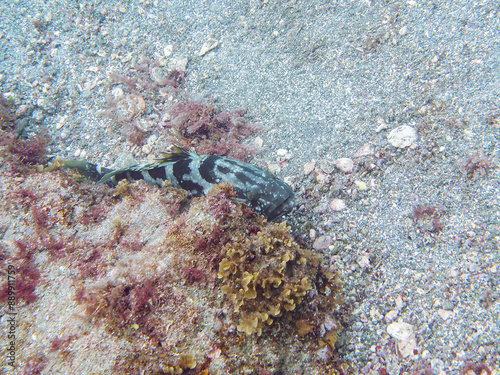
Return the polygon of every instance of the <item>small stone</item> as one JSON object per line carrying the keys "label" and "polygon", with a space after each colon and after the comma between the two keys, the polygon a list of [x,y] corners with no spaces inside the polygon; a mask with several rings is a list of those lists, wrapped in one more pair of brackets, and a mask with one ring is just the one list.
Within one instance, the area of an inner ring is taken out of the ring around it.
{"label": "small stone", "polygon": [[19,99],[18,95],[12,92],[7,92],[3,93],[3,98],[7,101],[9,105],[18,105],[19,101]]}
{"label": "small stone", "polygon": [[74,154],[75,157],[78,157],[80,155],[81,151],[81,149],[77,149]]}
{"label": "small stone", "polygon": [[42,109],[38,108],[34,110],[32,115],[33,119],[36,123],[41,123],[44,121],[45,117],[45,116]]}
{"label": "small stone", "polygon": [[412,334],[413,332],[413,328],[410,324],[402,322],[395,322],[390,324],[389,324],[387,328],[387,333],[392,337],[398,340],[403,341],[407,340]]}
{"label": "small stone", "polygon": [[353,324],[352,324],[351,328],[355,331],[361,331],[363,328],[363,323],[358,321]]}
{"label": "small stone", "polygon": [[158,138],[158,136],[154,134],[153,134],[147,138],[146,143],[151,146],[155,144]]}
{"label": "small stone", "polygon": [[174,55],[169,61],[168,68],[171,70],[175,69],[181,71],[185,71],[188,63],[188,59],[189,58],[180,56],[176,57]]}
{"label": "small stone", "polygon": [[199,55],[200,57],[204,55],[211,50],[217,47],[219,43],[219,42],[217,39],[211,38],[204,43],[202,47],[198,53],[198,57]]}
{"label": "small stone", "polygon": [[314,229],[310,229],[309,234],[310,239],[315,239],[316,235],[316,230]]}
{"label": "small stone", "polygon": [[67,118],[67,115],[64,115],[56,125],[56,129],[58,130],[62,128],[64,125]]}
{"label": "small stone", "polygon": [[417,348],[416,338],[414,333],[413,333],[405,340],[401,341],[397,343],[398,349],[403,358],[407,358],[413,355],[414,355],[415,351]]}
{"label": "small stone", "polygon": [[119,98],[123,97],[124,93],[123,89],[120,88],[120,87],[116,87],[112,89],[111,93],[115,99],[121,99]]}
{"label": "small stone", "polygon": [[334,163],[327,159],[322,159],[318,162],[318,166],[324,173],[329,174],[330,174],[334,171],[335,167]]}
{"label": "small stone", "polygon": [[173,45],[169,44],[164,47],[164,56],[167,57],[171,56],[173,52]]}
{"label": "small stone", "polygon": [[16,117],[21,117],[25,115],[28,112],[29,108],[27,105],[20,105],[16,111]]}
{"label": "small stone", "polygon": [[316,250],[324,250],[328,248],[333,243],[333,239],[331,236],[325,235],[323,235],[316,239],[313,245],[313,248]]}
{"label": "small stone", "polygon": [[434,358],[430,360],[431,366],[434,371],[435,374],[439,374],[442,370],[443,371],[445,365],[443,361],[437,358]]}
{"label": "small stone", "polygon": [[164,81],[167,77],[167,72],[161,67],[152,67],[150,75],[154,82],[160,82]]}
{"label": "small stone", "polygon": [[378,125],[376,129],[375,130],[376,133],[378,133],[383,130],[387,129],[387,124],[383,118],[379,117],[377,119],[377,125]]}
{"label": "small stone", "polygon": [[360,191],[363,191],[368,190],[368,187],[365,182],[359,180],[355,180],[354,183]]}
{"label": "small stone", "polygon": [[440,317],[444,320],[447,320],[453,318],[455,315],[456,314],[452,311],[441,309],[440,308],[437,312]]}
{"label": "small stone", "polygon": [[267,167],[271,173],[276,173],[281,169],[279,165],[274,163],[269,163]]}
{"label": "small stone", "polygon": [[453,303],[449,301],[445,301],[443,304],[443,309],[446,310],[450,310],[450,311],[454,309],[454,305]]}
{"label": "small stone", "polygon": [[332,211],[337,212],[344,210],[346,207],[345,201],[339,198],[335,198],[330,202],[329,206]]}
{"label": "small stone", "polygon": [[385,315],[385,319],[384,317],[386,323],[389,323],[395,320],[397,317],[399,313],[399,310],[397,309],[395,309],[390,311]]}
{"label": "small stone", "polygon": [[357,150],[355,152],[353,156],[355,158],[363,157],[366,156],[370,156],[374,154],[374,148],[372,144],[368,143],[367,143]]}
{"label": "small stone", "polygon": [[401,296],[398,295],[395,301],[396,306],[400,311],[403,307],[403,301],[401,297]]}
{"label": "small stone", "polygon": [[254,142],[258,147],[262,148],[263,144],[263,139],[261,137],[257,136],[254,141]]}
{"label": "small stone", "polygon": [[285,149],[278,149],[277,151],[277,155],[280,156],[285,157],[283,156],[287,155],[288,151]]}
{"label": "small stone", "polygon": [[347,174],[353,173],[352,172],[354,167],[354,163],[352,159],[348,158],[340,158],[335,161],[335,165],[338,169]]}
{"label": "small stone", "polygon": [[304,165],[304,171],[305,175],[307,175],[311,173],[314,170],[315,164],[316,163],[315,160],[312,160],[308,162]]}
{"label": "small stone", "polygon": [[407,125],[403,125],[394,129],[388,134],[387,139],[390,144],[395,147],[400,148],[405,148],[413,144],[417,139],[417,134],[416,130],[412,127]]}
{"label": "small stone", "polygon": [[358,257],[356,261],[360,267],[365,268],[369,267],[370,265],[369,257],[369,253],[365,252]]}
{"label": "small stone", "polygon": [[403,26],[399,31],[399,35],[403,36],[407,34],[407,26]]}
{"label": "small stone", "polygon": [[316,168],[317,176],[316,174],[316,179],[318,184],[323,185],[331,182],[331,178],[332,179],[330,175],[323,172],[318,168]]}
{"label": "small stone", "polygon": [[372,307],[369,313],[372,320],[377,321],[381,320],[383,317],[379,311],[376,307]]}

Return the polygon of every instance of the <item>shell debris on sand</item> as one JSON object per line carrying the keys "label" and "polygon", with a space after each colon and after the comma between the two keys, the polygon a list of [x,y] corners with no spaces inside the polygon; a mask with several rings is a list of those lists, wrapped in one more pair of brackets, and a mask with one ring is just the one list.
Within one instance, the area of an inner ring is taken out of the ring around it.
{"label": "shell debris on sand", "polygon": [[335,161],[335,167],[336,167],[341,171],[347,174],[349,174],[353,172],[354,164],[353,160],[349,158],[340,158]]}
{"label": "shell debris on sand", "polygon": [[416,130],[412,127],[407,125],[403,125],[394,129],[388,134],[387,139],[390,144],[395,147],[400,148],[405,148],[412,145],[416,141],[418,136]]}
{"label": "shell debris on sand", "polygon": [[215,48],[219,45],[219,40],[218,40],[214,38],[209,38],[203,45],[198,53],[198,57],[199,55],[200,57],[204,55],[208,52]]}

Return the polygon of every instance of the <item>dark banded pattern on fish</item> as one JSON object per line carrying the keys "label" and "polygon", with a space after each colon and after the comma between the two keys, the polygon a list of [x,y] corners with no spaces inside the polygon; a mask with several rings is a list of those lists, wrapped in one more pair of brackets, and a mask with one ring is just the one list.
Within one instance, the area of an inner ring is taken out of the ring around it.
{"label": "dark banded pattern on fish", "polygon": [[[210,155],[199,155],[174,145],[174,152],[165,152],[163,157],[154,163],[138,165],[116,170],[107,170],[106,174],[101,174],[99,182],[115,187],[121,179],[133,180],[143,180],[149,184],[162,186],[165,180],[169,180],[174,187],[186,190],[194,196],[200,196],[207,193],[218,183],[227,183],[231,184],[239,200],[253,208],[270,220],[278,218],[292,209],[294,205],[294,195],[291,187],[284,182],[274,177],[268,172],[250,164],[220,156]],[[94,176],[99,175],[98,167],[88,162],[87,171]]]}

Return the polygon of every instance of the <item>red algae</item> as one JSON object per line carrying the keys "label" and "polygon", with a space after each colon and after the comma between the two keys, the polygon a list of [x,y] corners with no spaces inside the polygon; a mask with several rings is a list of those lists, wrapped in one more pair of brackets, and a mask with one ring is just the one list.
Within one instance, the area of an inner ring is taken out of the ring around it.
{"label": "red algae", "polygon": [[213,106],[197,101],[188,100],[188,101],[175,104],[170,110],[170,119],[165,122],[164,126],[174,129],[179,139],[185,140],[188,145],[196,147],[198,153],[203,154],[213,154],[221,156],[226,156],[245,161],[254,153],[253,148],[241,144],[242,139],[261,130],[261,126],[257,124],[250,124],[245,121],[244,116],[245,111],[240,109],[229,112],[221,111],[217,111]]}
{"label": "red algae", "polygon": [[[29,358],[40,357],[39,365],[57,366],[64,372],[87,372],[86,362],[99,363],[95,373],[203,373],[210,374],[237,373],[261,366],[262,371],[275,371],[278,365],[275,361],[283,345],[288,346],[291,357],[306,352],[305,366],[325,372],[337,363],[334,345],[339,325],[331,323],[325,331],[325,322],[335,320],[334,311],[339,302],[340,284],[337,271],[322,265],[320,258],[295,244],[285,224],[271,224],[247,207],[233,201],[235,194],[230,185],[219,185],[206,196],[187,200],[185,191],[167,187],[161,189],[149,186],[142,182],[125,184],[114,189],[80,181],[76,175],[55,170],[40,172],[33,170],[20,179],[18,174],[6,174],[0,186],[1,193],[8,198],[0,205],[1,215],[9,224],[3,241],[7,243],[2,259],[3,267],[13,263],[17,268],[20,282],[18,308],[24,327],[19,339],[25,344],[18,360],[20,366],[34,366]],[[273,268],[288,263],[282,274],[283,289],[256,290],[256,298],[247,309],[238,309],[231,296],[225,297],[221,286],[233,287],[240,284],[238,273],[219,276],[222,262],[237,243],[244,244],[259,240],[262,245],[249,245],[240,258],[234,256],[230,259],[243,273],[252,270],[252,253],[260,259],[258,263],[266,269],[262,276],[278,284]],[[260,319],[270,311],[259,310],[259,300],[273,312],[272,320],[253,331],[252,315],[259,314]],[[283,308],[272,306],[274,298],[266,305],[266,293],[289,293],[295,294],[292,299],[283,296]],[[244,349],[247,344],[267,349],[264,356],[254,357]],[[315,352],[322,349],[333,361],[317,364]],[[45,316],[52,316],[51,323],[42,332],[37,328],[46,325]],[[80,349],[84,346],[99,348],[91,353]],[[271,245],[273,237],[281,238],[282,244]],[[295,320],[300,320],[304,323],[297,328]],[[4,170],[16,169],[3,164]],[[13,242],[22,235],[20,244]],[[38,340],[30,338],[36,333]]]}

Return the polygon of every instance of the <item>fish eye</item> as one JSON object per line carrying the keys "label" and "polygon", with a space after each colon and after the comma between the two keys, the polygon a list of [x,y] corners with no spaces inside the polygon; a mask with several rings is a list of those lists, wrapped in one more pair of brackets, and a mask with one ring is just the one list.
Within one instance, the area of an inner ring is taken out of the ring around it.
{"label": "fish eye", "polygon": [[258,192],[257,188],[254,187],[246,191],[246,195],[249,200],[252,201],[256,200],[258,196]]}

